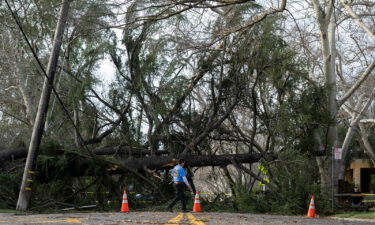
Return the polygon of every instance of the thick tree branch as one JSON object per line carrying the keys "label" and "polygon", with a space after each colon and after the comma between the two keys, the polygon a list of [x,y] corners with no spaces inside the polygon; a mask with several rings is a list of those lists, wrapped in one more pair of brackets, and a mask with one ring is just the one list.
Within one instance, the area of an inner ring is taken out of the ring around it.
{"label": "thick tree branch", "polygon": [[[96,155],[128,155],[130,151],[132,156],[146,156],[151,154],[150,150],[139,148],[131,148],[131,150],[129,146],[124,146],[120,147],[108,147],[98,148],[91,151]],[[27,156],[27,148],[23,147],[19,147],[21,148],[8,149],[0,150],[0,162],[15,160],[19,159],[24,158]],[[160,155],[167,154],[170,152],[168,151],[156,151],[156,155]],[[56,149],[57,154],[62,154],[65,150],[63,149]]]}
{"label": "thick tree branch", "polygon": [[338,108],[340,108],[343,103],[345,103],[346,100],[351,97],[351,96],[360,86],[367,78],[372,72],[375,68],[375,59],[367,68],[362,74],[358,80],[356,82],[343,96],[339,101],[338,99]]}

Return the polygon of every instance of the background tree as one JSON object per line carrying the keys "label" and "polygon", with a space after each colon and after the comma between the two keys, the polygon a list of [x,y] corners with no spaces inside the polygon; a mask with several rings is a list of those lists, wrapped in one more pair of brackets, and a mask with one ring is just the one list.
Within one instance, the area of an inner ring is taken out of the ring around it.
{"label": "background tree", "polygon": [[[107,2],[91,1],[73,1],[62,48],[55,87],[61,100],[53,97],[47,118],[37,177],[39,189],[34,200],[42,205],[62,202],[74,204],[91,200],[81,190],[110,191],[110,195],[97,195],[101,205],[112,199],[126,187],[138,192],[166,194],[169,168],[174,164],[173,158],[182,155],[188,159],[190,175],[198,174],[209,175],[211,181],[221,178],[224,183],[217,191],[232,190],[233,204],[240,210],[270,211],[286,209],[294,213],[303,212],[307,193],[320,193],[317,187],[320,183],[327,196],[327,186],[331,185],[329,164],[332,146],[350,146],[356,123],[366,117],[371,98],[365,108],[358,92],[368,92],[363,83],[372,72],[371,43],[355,45],[364,41],[365,36],[354,36],[355,30],[343,8],[334,1],[308,1],[304,3],[289,1],[256,2],[252,1],[115,1]],[[20,50],[12,48],[10,57],[3,53],[5,80],[2,84],[9,94],[1,97],[4,102],[9,100],[21,102],[19,111],[18,105],[1,104],[2,117],[0,128],[18,127],[13,132],[21,144],[21,148],[1,150],[0,159],[8,162],[2,167],[8,176],[14,163],[22,166],[22,161],[11,161],[25,156],[26,150],[21,143],[27,143],[30,128],[22,124],[32,124],[26,96],[10,86],[16,83],[11,79],[24,76],[20,67],[11,63]],[[11,6],[18,12],[27,35],[32,40],[39,58],[45,63],[49,52],[47,43],[51,43],[54,24],[56,12],[59,6],[47,0],[27,4],[21,1]],[[34,61],[19,36],[11,39],[22,48],[23,57],[17,60]],[[113,80],[108,84],[104,84],[103,64],[106,70],[115,70]],[[41,80],[40,75],[27,90],[33,90],[30,99],[40,93],[36,90]],[[263,207],[251,207],[251,203],[240,199],[258,199],[257,204]],[[20,34],[8,28],[13,36],[4,36],[4,42]],[[269,195],[260,198],[260,192],[265,186]],[[282,188],[286,199],[276,198]],[[3,141],[11,140],[9,133],[4,132]],[[2,23],[11,28],[12,21],[8,19]],[[364,19],[363,25],[368,26],[371,16]],[[203,184],[196,176],[194,180],[198,187]],[[212,165],[217,168],[195,170]],[[336,130],[348,132],[347,138]],[[311,169],[305,170],[305,164],[313,165]],[[317,17],[308,17],[313,11]],[[314,172],[319,168],[320,177]],[[295,13],[305,10],[310,13]],[[311,184],[305,187],[299,183]],[[340,25],[349,29],[341,30]],[[34,69],[36,78],[39,71]],[[47,191],[47,183],[52,185]]]}

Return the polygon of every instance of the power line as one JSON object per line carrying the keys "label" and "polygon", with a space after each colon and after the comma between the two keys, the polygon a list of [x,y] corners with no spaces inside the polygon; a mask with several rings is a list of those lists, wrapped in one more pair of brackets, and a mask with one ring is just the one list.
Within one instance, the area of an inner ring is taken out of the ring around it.
{"label": "power line", "polygon": [[[22,34],[29,48],[38,64],[38,65],[42,71],[42,73],[45,77],[52,88],[52,90],[61,106],[62,106],[63,110],[66,114],[69,120],[72,124],[82,144],[83,142],[84,144],[84,140],[78,129],[78,128],[69,114],[69,112],[65,106],[59,95],[56,90],[53,84],[50,80],[43,66],[36,53],[34,49],[31,45],[29,40],[23,29],[21,24],[19,21],[17,13],[13,11],[8,1],[9,0],[5,0],[5,2],[11,14]],[[83,147],[88,153],[91,157],[96,158],[96,155],[89,150],[86,145],[83,145]]]}

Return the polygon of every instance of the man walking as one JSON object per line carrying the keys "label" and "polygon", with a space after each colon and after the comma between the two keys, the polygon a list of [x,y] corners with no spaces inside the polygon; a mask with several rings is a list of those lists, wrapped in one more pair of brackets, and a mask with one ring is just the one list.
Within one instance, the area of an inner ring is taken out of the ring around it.
{"label": "man walking", "polygon": [[184,168],[185,163],[184,159],[179,159],[177,164],[173,169],[173,184],[175,191],[176,196],[175,197],[172,201],[167,207],[167,210],[172,211],[173,206],[181,199],[182,209],[185,213],[186,211],[186,203],[184,191],[185,191],[185,184],[189,189],[189,190],[193,192],[193,191],[186,177],[186,173]]}

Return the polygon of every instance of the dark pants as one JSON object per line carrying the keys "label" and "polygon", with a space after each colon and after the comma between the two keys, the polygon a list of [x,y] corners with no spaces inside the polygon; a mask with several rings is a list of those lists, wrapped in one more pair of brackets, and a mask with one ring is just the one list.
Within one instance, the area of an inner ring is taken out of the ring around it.
{"label": "dark pants", "polygon": [[186,201],[184,192],[185,190],[185,184],[183,183],[174,183],[174,187],[176,196],[175,197],[172,201],[168,206],[169,208],[173,208],[174,205],[180,200],[181,200],[182,210],[185,211],[186,211]]}

